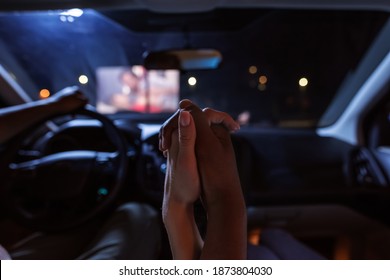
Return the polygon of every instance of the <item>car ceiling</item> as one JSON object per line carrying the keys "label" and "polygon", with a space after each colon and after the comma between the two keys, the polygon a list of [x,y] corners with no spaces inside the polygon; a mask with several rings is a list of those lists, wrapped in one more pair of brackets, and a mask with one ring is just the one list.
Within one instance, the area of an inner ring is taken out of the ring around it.
{"label": "car ceiling", "polygon": [[146,9],[157,12],[194,12],[207,11],[216,8],[245,8],[252,7],[275,8],[297,8],[320,9],[357,9],[390,11],[390,2],[386,0],[301,0],[297,1],[293,0],[200,0],[2,0],[0,10],[32,10],[77,8],[93,8],[102,9],[106,8],[131,9]]}

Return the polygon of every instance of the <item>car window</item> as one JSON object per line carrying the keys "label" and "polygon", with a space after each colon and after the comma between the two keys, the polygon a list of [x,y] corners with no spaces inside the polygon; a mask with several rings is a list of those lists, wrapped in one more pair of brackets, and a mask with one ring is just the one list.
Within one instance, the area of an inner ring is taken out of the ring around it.
{"label": "car window", "polygon": [[246,9],[219,9],[213,11],[194,14],[161,14],[138,10],[100,12],[91,10],[9,13],[0,13],[0,62],[15,78],[33,99],[42,98],[67,86],[78,84],[93,104],[97,104],[97,70],[106,67],[127,67],[142,64],[144,52],[183,48],[215,48],[223,54],[223,62],[217,70],[203,70],[182,72],[180,76],[180,98],[190,98],[203,107],[210,106],[230,113],[244,125],[265,126],[315,127],[343,84],[354,72],[375,38],[388,19],[388,13],[355,11],[317,11]]}

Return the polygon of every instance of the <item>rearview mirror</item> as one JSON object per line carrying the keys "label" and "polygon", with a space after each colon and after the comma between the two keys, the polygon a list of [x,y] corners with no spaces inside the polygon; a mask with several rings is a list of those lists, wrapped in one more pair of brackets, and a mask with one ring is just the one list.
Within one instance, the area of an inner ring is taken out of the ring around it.
{"label": "rearview mirror", "polygon": [[216,69],[220,64],[222,60],[222,56],[220,52],[216,50],[210,49],[186,49],[184,50],[171,50],[155,52],[150,52],[145,54],[144,61],[144,67],[147,69],[168,69],[191,70]]}

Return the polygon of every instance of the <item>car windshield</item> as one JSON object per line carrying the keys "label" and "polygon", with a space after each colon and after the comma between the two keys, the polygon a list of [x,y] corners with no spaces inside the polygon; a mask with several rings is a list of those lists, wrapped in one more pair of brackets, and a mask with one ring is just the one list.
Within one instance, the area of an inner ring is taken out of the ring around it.
{"label": "car windshield", "polygon": [[[118,83],[118,79],[126,69],[139,78],[146,75],[142,65],[145,52],[173,49],[217,49],[223,56],[222,62],[218,69],[175,72],[159,71],[150,74],[160,88],[169,89],[160,93],[165,103],[163,107],[153,107],[151,101],[147,99],[148,107],[115,107],[114,111],[102,106],[107,114],[124,110],[153,113],[174,111],[178,99],[189,98],[202,107],[213,107],[230,113],[243,124],[264,126],[315,127],[328,107],[353,73],[388,19],[387,13],[355,11],[315,11],[247,9],[219,9],[208,12],[189,14],[169,14],[135,10],[123,11],[108,11],[80,10],[76,9],[67,11],[33,12],[13,12],[0,14],[0,63],[34,100],[42,98],[67,86],[78,84],[94,105],[104,105],[108,102],[101,94],[110,90],[130,92],[132,88],[123,89]],[[330,124],[334,119],[330,118],[324,125]]]}

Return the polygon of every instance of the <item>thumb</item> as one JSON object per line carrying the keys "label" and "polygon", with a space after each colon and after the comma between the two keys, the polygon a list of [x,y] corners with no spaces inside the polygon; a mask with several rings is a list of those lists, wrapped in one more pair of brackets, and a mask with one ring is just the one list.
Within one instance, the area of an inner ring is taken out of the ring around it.
{"label": "thumb", "polygon": [[182,110],[180,113],[178,122],[179,130],[179,152],[182,153],[186,153],[191,152],[189,153],[194,153],[195,140],[196,136],[196,132],[194,122],[190,112]]}

